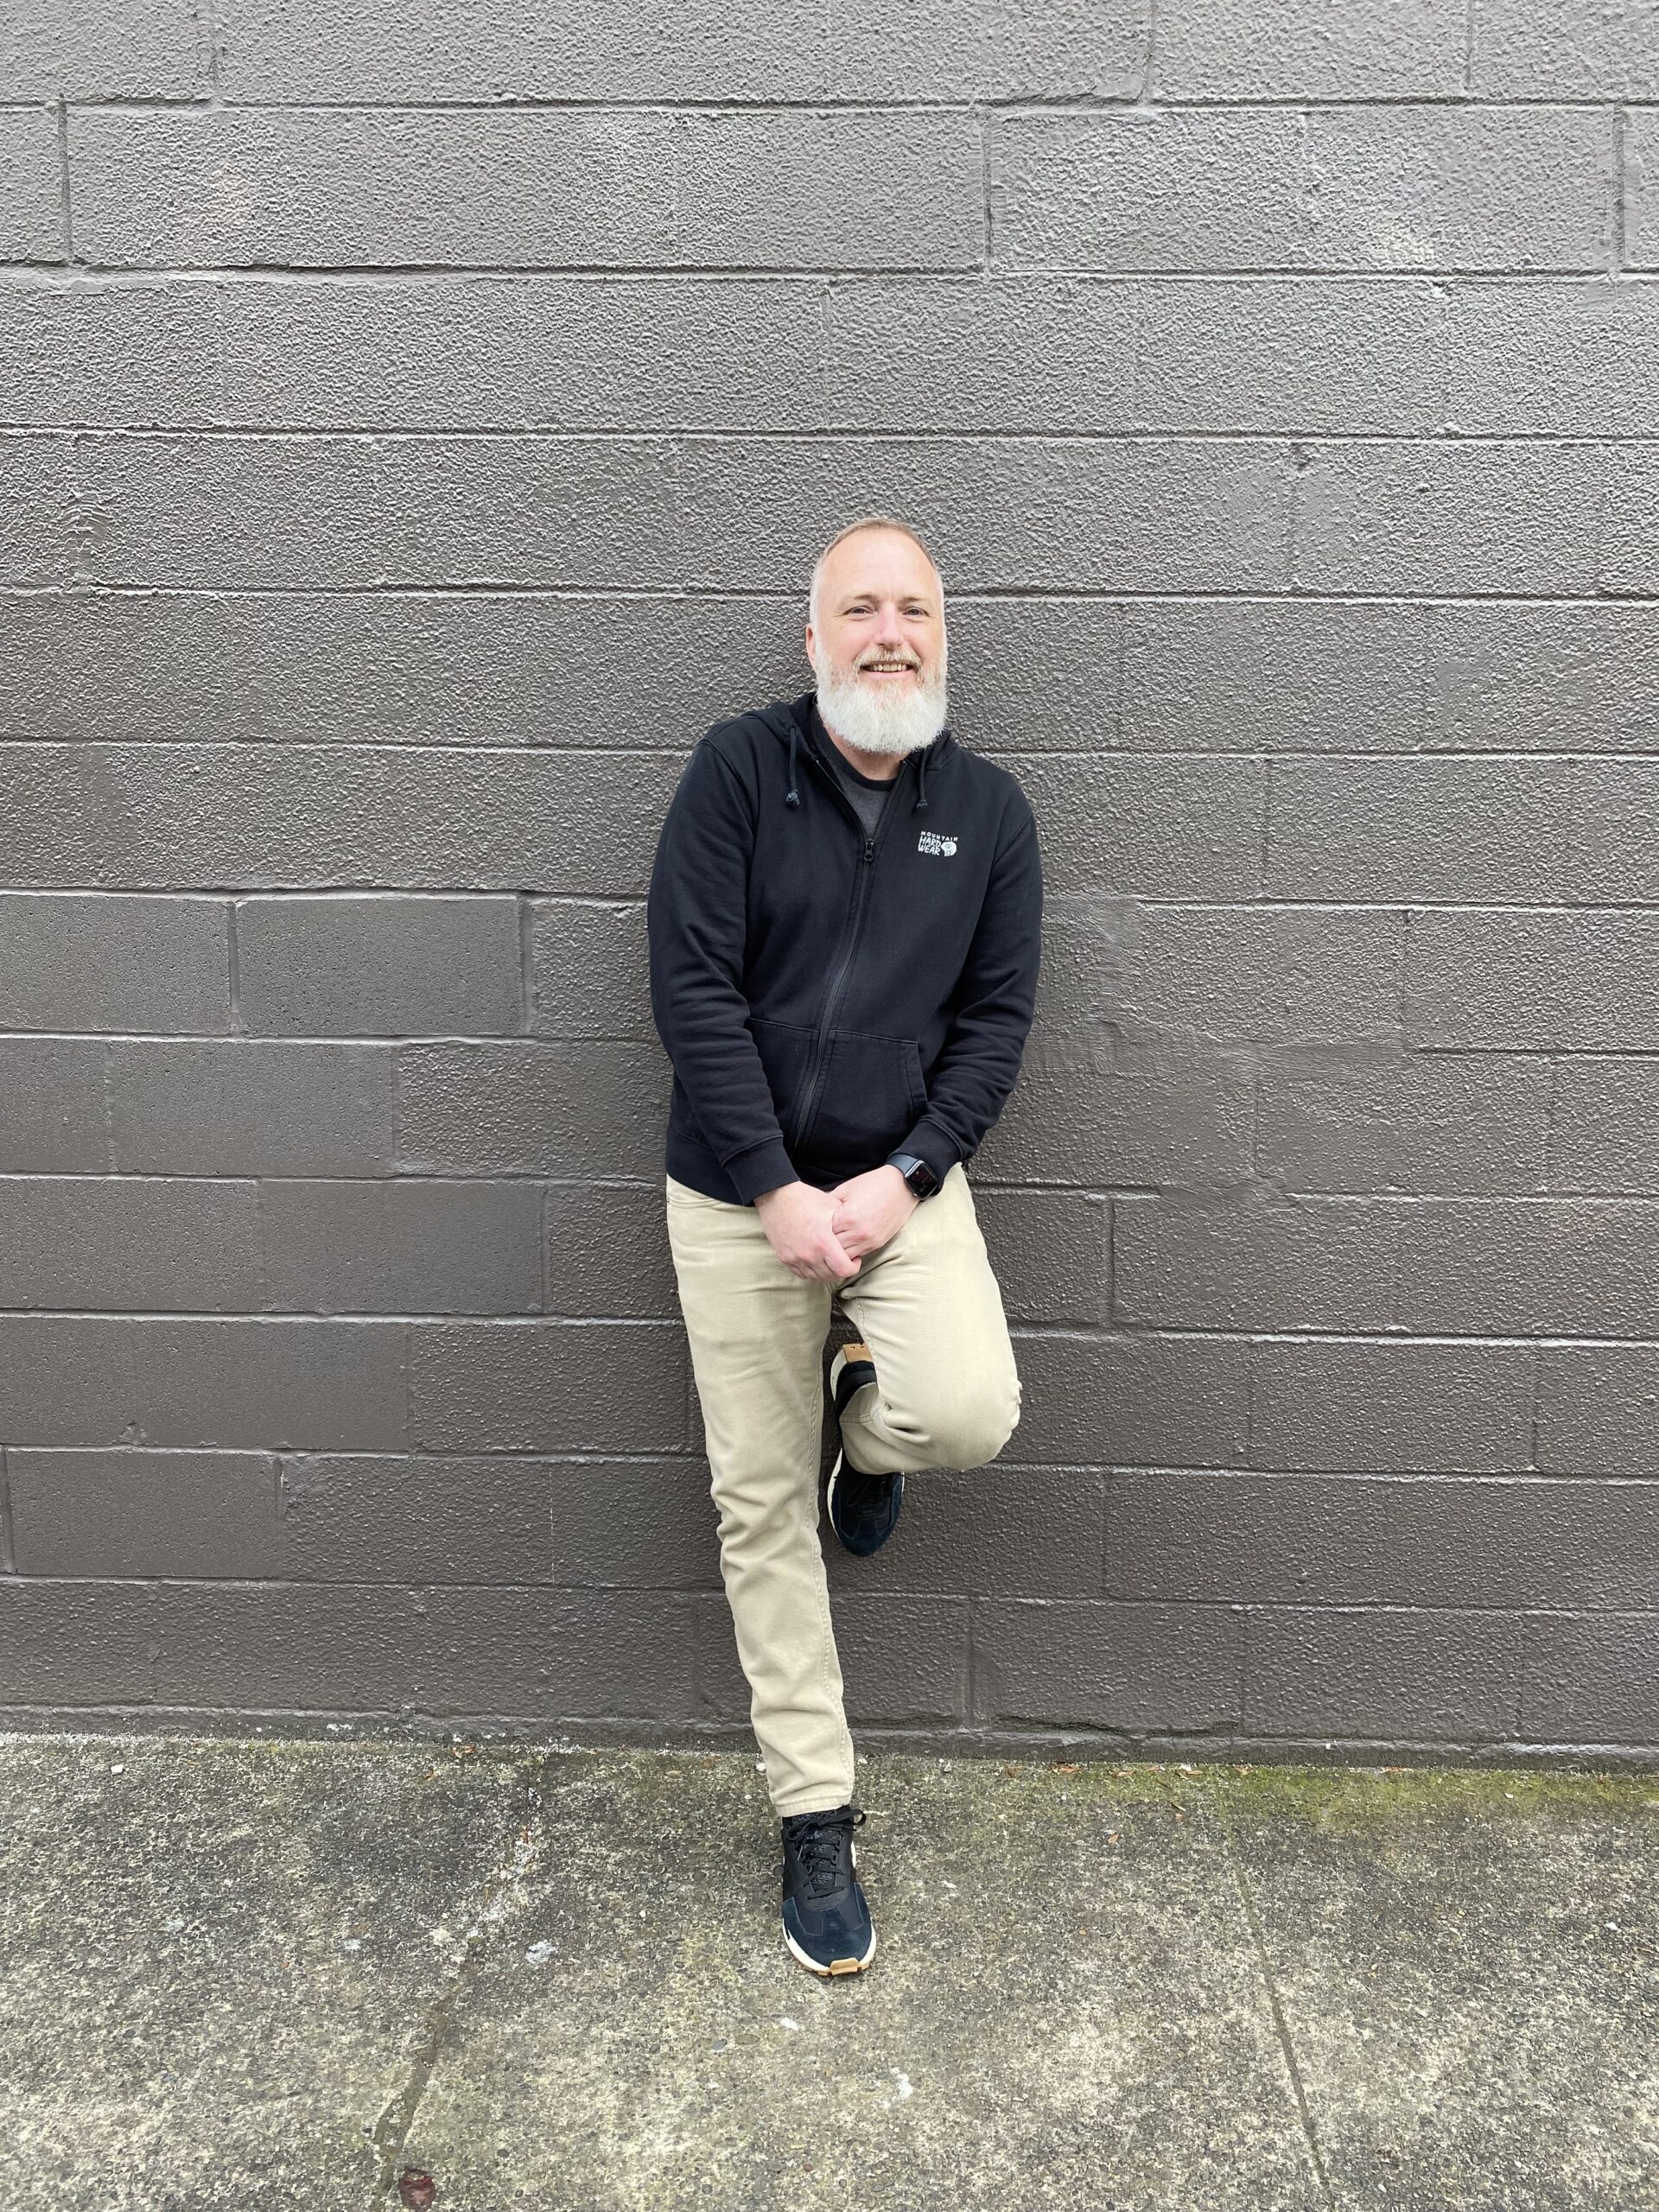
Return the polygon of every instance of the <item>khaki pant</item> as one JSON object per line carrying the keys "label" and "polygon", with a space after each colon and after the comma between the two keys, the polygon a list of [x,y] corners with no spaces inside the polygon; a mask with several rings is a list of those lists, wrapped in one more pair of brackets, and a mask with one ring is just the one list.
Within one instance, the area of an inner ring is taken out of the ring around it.
{"label": "khaki pant", "polygon": [[773,1254],[754,1208],[713,1199],[666,1177],[666,1219],[707,1441],[724,1581],[772,1806],[779,1815],[827,1809],[851,1801],[855,1768],[817,1528],[824,1392],[823,1351],[836,1299],[872,1352],[877,1380],[855,1394],[842,1420],[849,1461],[868,1472],[976,1468],[997,1456],[1020,1418],[1020,1388],[1001,1297],[961,1164],[886,1244],[863,1257],[858,1274],[838,1285],[795,1277]]}

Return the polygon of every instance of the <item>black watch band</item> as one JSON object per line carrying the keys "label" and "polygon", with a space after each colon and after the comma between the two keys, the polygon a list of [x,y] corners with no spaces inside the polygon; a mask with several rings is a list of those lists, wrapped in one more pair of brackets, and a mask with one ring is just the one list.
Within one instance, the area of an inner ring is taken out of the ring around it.
{"label": "black watch band", "polygon": [[887,1164],[896,1166],[908,1187],[918,1199],[924,1199],[938,1192],[941,1184],[930,1166],[918,1156],[899,1151],[888,1155]]}

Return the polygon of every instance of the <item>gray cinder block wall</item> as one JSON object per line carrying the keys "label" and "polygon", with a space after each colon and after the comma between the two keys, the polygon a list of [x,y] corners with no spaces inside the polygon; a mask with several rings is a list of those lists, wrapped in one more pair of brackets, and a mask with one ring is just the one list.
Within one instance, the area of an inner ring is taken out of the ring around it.
{"label": "gray cinder block wall", "polygon": [[633,8],[22,0],[0,33],[0,741],[1,1700],[4,1719],[515,1727],[735,1742],[746,1726],[658,1202],[667,1068],[646,1015],[641,902],[659,818],[690,745],[713,718],[805,683],[798,641],[804,567],[834,525],[879,503],[931,533],[950,583],[956,728],[1026,779],[1047,849],[1051,919],[1043,1003],[1020,1090],[973,1170],[1017,1328],[1027,1410],[995,1469],[920,1482],[890,1554],[831,1566],[853,1713],[862,1728],[945,1745],[1093,1743],[1228,1755],[1653,1756],[1659,1741],[1659,16],[1596,0],[1129,0]]}

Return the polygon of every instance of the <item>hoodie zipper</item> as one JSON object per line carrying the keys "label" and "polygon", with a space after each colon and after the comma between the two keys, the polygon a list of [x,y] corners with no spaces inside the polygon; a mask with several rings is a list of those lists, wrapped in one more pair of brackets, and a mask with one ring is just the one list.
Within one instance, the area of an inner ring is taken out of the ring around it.
{"label": "hoodie zipper", "polygon": [[[836,797],[853,818],[862,844],[856,868],[854,893],[844,931],[844,948],[833,973],[809,1057],[802,1100],[785,1144],[791,1154],[801,1143],[817,1110],[826,1057],[826,1044],[857,951],[877,850],[888,832],[899,798],[898,785],[909,764],[902,763],[874,836],[869,836],[839,785],[832,783]],[[809,752],[807,757],[828,779],[831,773]]]}

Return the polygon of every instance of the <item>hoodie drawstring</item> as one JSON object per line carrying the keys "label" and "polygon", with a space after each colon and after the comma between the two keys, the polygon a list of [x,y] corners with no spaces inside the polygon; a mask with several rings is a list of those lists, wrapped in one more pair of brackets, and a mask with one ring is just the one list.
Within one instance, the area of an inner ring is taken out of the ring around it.
{"label": "hoodie drawstring", "polygon": [[796,765],[797,728],[791,719],[789,739],[789,787],[785,795],[785,804],[799,809],[802,803],[796,785]]}
{"label": "hoodie drawstring", "polygon": [[[796,757],[798,729],[791,719],[789,737],[789,783],[785,797],[785,804],[799,809],[802,804],[797,784]],[[932,748],[931,744],[918,755],[918,795],[912,805],[912,811],[926,810],[929,803],[925,795],[925,784],[926,760]]]}

